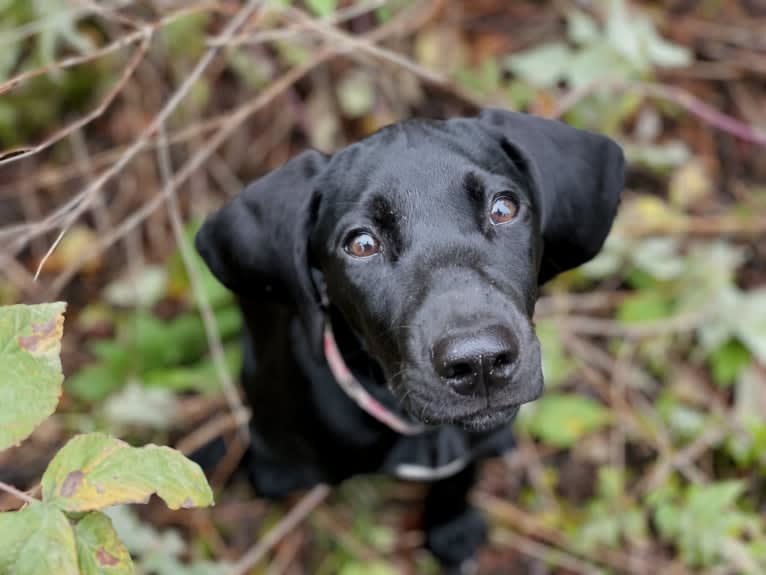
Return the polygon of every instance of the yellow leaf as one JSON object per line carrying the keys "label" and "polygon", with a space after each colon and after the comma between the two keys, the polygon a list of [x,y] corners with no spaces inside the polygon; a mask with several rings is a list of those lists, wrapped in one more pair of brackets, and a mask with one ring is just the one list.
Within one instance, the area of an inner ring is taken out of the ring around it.
{"label": "yellow leaf", "polygon": [[152,494],[157,494],[172,509],[212,505],[213,499],[212,492],[200,467],[171,448],[152,445],[136,448],[118,439],[98,433],[77,436],[68,442],[58,453],[49,466],[42,478],[43,499],[67,511],[90,511],[121,503],[145,503]]}

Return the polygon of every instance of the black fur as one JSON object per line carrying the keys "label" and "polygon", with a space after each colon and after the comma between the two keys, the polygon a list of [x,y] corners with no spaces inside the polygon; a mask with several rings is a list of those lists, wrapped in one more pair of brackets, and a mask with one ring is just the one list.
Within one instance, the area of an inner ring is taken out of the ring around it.
{"label": "black fur", "polygon": [[[603,244],[616,211],[623,182],[622,150],[608,138],[528,115],[490,109],[478,118],[433,121],[413,120],[392,125],[331,156],[308,150],[254,183],[206,221],[197,237],[197,247],[216,276],[238,295],[245,318],[243,384],[253,408],[255,441],[249,465],[253,482],[259,494],[275,498],[321,481],[336,483],[354,474],[396,470],[401,463],[447,464],[461,454],[467,459],[461,472],[434,482],[425,507],[427,545],[448,566],[470,558],[484,537],[485,525],[466,502],[477,460],[508,449],[513,443],[507,427],[521,404],[535,399],[543,391],[539,347],[531,322],[539,284],[592,258]],[[432,426],[421,436],[403,437],[374,420],[347,397],[334,380],[322,354],[321,333],[328,316],[346,362],[368,391],[391,409]],[[350,256],[343,244],[359,229],[379,239],[381,253],[362,259]],[[514,203],[519,211],[512,222],[494,226],[488,215],[498,194]],[[321,307],[324,292],[330,304]]]}

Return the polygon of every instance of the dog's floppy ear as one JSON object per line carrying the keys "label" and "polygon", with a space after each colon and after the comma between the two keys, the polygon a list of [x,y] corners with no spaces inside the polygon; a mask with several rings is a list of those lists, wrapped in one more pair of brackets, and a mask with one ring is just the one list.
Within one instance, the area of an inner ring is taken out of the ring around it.
{"label": "dog's floppy ear", "polygon": [[308,240],[316,210],[313,182],[329,159],[319,152],[312,150],[304,152],[247,186],[239,195],[208,217],[197,234],[195,242],[197,249],[215,276],[227,287],[242,298],[256,301],[266,299],[296,305],[313,339],[322,320],[317,293],[311,279],[308,257]]}
{"label": "dog's floppy ear", "polygon": [[563,123],[520,113],[493,109],[482,112],[480,122],[493,132],[511,161],[527,173],[536,194],[537,208],[540,212],[543,252],[537,281],[541,284],[559,273],[578,266],[594,257],[601,248],[608,234],[615,216],[623,186],[624,160],[621,148],[612,140],[602,135],[573,128]]}

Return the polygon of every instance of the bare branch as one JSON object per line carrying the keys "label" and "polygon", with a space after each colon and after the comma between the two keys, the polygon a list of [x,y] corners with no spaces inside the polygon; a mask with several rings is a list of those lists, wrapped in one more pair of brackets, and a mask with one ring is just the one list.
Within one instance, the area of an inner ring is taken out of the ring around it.
{"label": "bare branch", "polygon": [[237,562],[228,575],[245,575],[284,537],[295,528],[318,506],[323,502],[332,490],[327,485],[319,484],[310,491],[269,531]]}
{"label": "bare branch", "polygon": [[[201,149],[177,171],[174,177],[163,189],[160,195],[154,197],[122,222],[100,243],[81,255],[75,264],[63,272],[53,283],[48,294],[57,294],[74,276],[79,270],[84,262],[102,252],[143,221],[164,202],[165,198],[199,169],[223,142],[227,140],[236,129],[251,116],[268,105],[317,66],[337,55],[333,46],[319,51],[307,62],[290,70],[277,80],[273,82],[254,100],[242,106],[228,115],[218,132],[208,140],[205,146]],[[437,3],[429,3],[428,10],[408,11],[393,21],[370,32],[366,37],[372,41],[379,41],[390,35],[404,34],[407,30],[414,29],[433,14]]]}
{"label": "bare branch", "polygon": [[[238,431],[245,445],[249,444],[250,440],[248,411],[244,407],[235,384],[228,372],[219,328],[203,285],[203,281],[194,261],[194,255],[185,236],[183,223],[174,187],[170,187],[171,192],[167,196],[168,209],[172,227],[184,266],[188,274],[192,289],[203,323],[208,344],[217,375],[229,407],[239,424]],[[158,157],[163,184],[167,185],[172,180],[172,169],[163,126],[159,127],[159,138]]]}
{"label": "bare branch", "polygon": [[0,481],[0,491],[4,491],[10,494],[27,503],[33,503],[37,501],[27,494],[8,484],[4,482]]}
{"label": "bare branch", "polygon": [[56,131],[41,143],[33,147],[10,150],[0,153],[0,166],[34,155],[50,147],[67,136],[101,116],[124,87],[147,52],[153,32],[150,27],[144,31],[142,42],[124,70],[119,79],[102,100],[97,107],[87,114],[74,122]]}
{"label": "bare branch", "polygon": [[[11,78],[0,84],[0,95],[8,91],[25,81],[51,72],[69,68],[93,61],[141,41],[158,30],[172,23],[178,19],[198,12],[212,9],[207,5],[201,5],[182,9],[138,30],[128,34],[109,44],[88,53],[62,59],[47,65],[23,72]],[[0,153],[1,158],[13,152]]]}
{"label": "bare branch", "polygon": [[[70,226],[88,207],[92,198],[103,186],[112,177],[121,171],[147,144],[160,125],[164,123],[175,110],[219,51],[219,47],[210,47],[184,81],[174,93],[149,125],[116,163],[95,180],[81,194],[66,204],[71,207],[71,211],[66,218],[59,235],[49,250],[39,263],[34,278],[38,277],[48,258]],[[221,34],[221,38],[230,38],[247,20],[263,0],[249,0],[229,22]]]}
{"label": "bare branch", "polygon": [[574,89],[561,99],[551,114],[551,117],[560,117],[583,99],[596,93],[603,92],[622,92],[631,91],[652,97],[670,101],[680,106],[709,124],[740,139],[766,147],[766,132],[743,122],[716,109],[684,89],[673,86],[646,82],[625,82],[597,81],[580,88]]}

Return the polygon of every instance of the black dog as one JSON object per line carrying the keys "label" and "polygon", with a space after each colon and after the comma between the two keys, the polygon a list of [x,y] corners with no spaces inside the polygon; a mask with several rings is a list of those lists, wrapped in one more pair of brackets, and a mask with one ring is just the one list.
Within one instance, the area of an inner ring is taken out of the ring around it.
{"label": "black dog", "polygon": [[539,284],[594,257],[603,244],[615,215],[623,182],[623,157],[620,148],[606,137],[528,115],[490,109],[477,118],[442,121],[413,120],[392,125],[330,156],[308,150],[257,181],[206,221],[197,237],[197,247],[215,275],[238,295],[245,318],[243,383],[254,412],[254,441],[248,466],[257,493],[275,498],[320,482],[336,483],[356,474],[385,470],[404,478],[433,480],[425,505],[426,546],[450,569],[471,558],[486,535],[485,521],[466,503],[477,461],[512,448],[509,425],[520,405],[538,398],[543,386],[539,347],[531,321]]}

